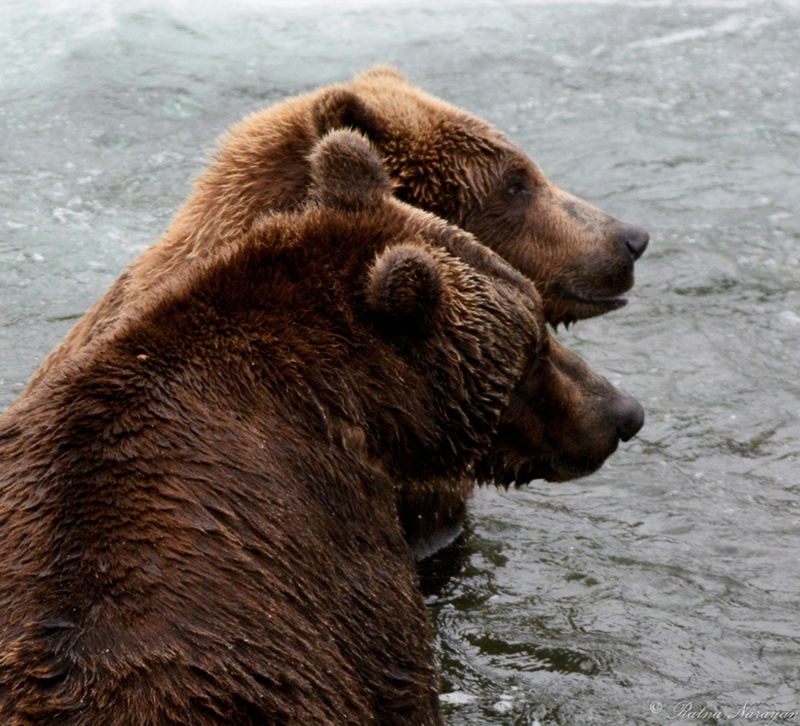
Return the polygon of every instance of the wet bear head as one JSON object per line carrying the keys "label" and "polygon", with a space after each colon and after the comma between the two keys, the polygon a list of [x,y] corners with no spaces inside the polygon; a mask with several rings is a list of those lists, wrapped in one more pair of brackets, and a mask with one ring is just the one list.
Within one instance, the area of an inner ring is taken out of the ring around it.
{"label": "wet bear head", "polygon": [[634,283],[634,263],[645,250],[650,236],[644,229],[620,221],[555,186],[527,155],[485,121],[414,88],[396,69],[378,67],[358,77],[352,84],[333,87],[321,95],[315,110],[315,121],[321,133],[343,127],[358,129],[372,141],[383,158],[399,199],[434,213],[468,231],[535,282],[543,298],[545,317],[554,324],[592,317],[625,305],[624,294]]}

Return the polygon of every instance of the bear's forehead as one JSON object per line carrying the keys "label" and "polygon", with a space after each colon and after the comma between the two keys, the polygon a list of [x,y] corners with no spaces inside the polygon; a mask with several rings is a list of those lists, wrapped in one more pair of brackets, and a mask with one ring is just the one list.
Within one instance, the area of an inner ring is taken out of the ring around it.
{"label": "bear's forehead", "polygon": [[503,134],[486,121],[427,93],[413,86],[397,73],[374,72],[366,74],[355,81],[352,87],[376,121],[379,132],[375,140],[392,176],[405,180],[427,177],[439,184],[448,179],[457,186],[462,182],[472,187],[474,192],[489,191],[485,184],[493,187],[498,178],[514,171],[527,171],[538,177],[541,173],[529,157]]}
{"label": "bear's forehead", "polygon": [[404,159],[404,163],[415,168],[425,168],[426,173],[455,174],[489,173],[493,176],[506,173],[512,169],[524,169],[534,166],[529,158],[506,138],[489,127],[483,128],[456,118],[431,118],[424,128],[412,129],[400,123],[389,129],[381,149],[391,164],[392,156]]}

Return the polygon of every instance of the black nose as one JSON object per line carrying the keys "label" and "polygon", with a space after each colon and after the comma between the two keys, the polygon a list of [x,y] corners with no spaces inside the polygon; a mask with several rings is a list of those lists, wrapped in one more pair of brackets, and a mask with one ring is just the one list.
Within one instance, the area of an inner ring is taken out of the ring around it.
{"label": "black nose", "polygon": [[629,440],[635,436],[641,429],[644,423],[644,419],[645,415],[643,407],[633,397],[621,392],[614,404],[614,412],[616,420],[616,427],[619,438],[624,442]]}
{"label": "black nose", "polygon": [[623,237],[625,244],[634,260],[636,260],[644,253],[649,241],[649,233],[643,228],[632,225],[626,225],[623,233]]}

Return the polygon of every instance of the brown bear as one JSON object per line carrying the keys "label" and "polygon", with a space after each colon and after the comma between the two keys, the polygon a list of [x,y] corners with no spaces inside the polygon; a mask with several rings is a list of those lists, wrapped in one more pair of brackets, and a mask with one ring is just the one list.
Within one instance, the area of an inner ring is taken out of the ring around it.
{"label": "brown bear", "polygon": [[642,254],[649,239],[646,230],[621,222],[554,186],[528,157],[488,123],[419,90],[393,68],[377,67],[347,84],[335,85],[289,100],[250,116],[227,134],[213,163],[200,177],[193,192],[162,239],[136,260],[101,300],[88,311],[33,377],[30,386],[35,385],[47,370],[113,324],[127,303],[135,302],[164,276],[191,260],[207,256],[215,245],[228,244],[251,227],[265,211],[297,209],[307,198],[310,179],[309,154],[316,143],[331,130],[353,127],[369,138],[382,156],[397,197],[471,232],[538,284],[548,321],[553,324],[591,317],[625,305],[622,295],[632,286],[634,261]]}
{"label": "brown bear", "polygon": [[[116,326],[77,351],[0,419],[0,722],[7,724],[105,724],[112,726],[199,724],[441,724],[437,696],[437,675],[426,613],[408,544],[402,536],[394,488],[398,482],[461,481],[487,454],[513,393],[523,387],[529,405],[543,400],[543,419],[580,401],[597,438],[585,440],[587,460],[596,461],[619,433],[618,401],[611,386],[599,396],[586,366],[576,359],[555,378],[547,370],[554,350],[535,288],[470,235],[390,196],[391,183],[368,145],[355,132],[330,133],[311,155],[309,203],[302,209],[268,215],[245,236],[154,284],[151,295],[126,306]],[[547,464],[558,475],[563,444],[569,471],[577,443],[557,442]],[[501,468],[505,452],[485,465]]]}

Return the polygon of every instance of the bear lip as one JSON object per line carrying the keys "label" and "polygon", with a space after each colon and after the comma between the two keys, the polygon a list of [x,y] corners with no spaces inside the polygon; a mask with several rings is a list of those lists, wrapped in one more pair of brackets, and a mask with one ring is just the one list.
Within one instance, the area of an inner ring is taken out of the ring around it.
{"label": "bear lip", "polygon": [[563,323],[567,325],[578,320],[582,320],[594,317],[622,308],[628,303],[628,299],[621,295],[587,295],[562,288],[553,302],[549,305],[550,311],[548,318],[553,326]]}
{"label": "bear lip", "polygon": [[601,295],[595,296],[589,296],[568,292],[567,297],[584,304],[601,306],[608,309],[616,309],[621,307],[628,303],[627,298],[621,295],[613,295],[605,296]]}
{"label": "bear lip", "polygon": [[589,461],[562,460],[558,457],[513,461],[506,461],[502,455],[492,462],[481,462],[477,471],[478,479],[492,481],[497,485],[507,487],[511,486],[520,487],[537,480],[542,480],[553,483],[560,483],[584,477],[597,471],[611,454],[618,448],[619,440],[615,440],[609,451],[601,457],[596,457]]}

